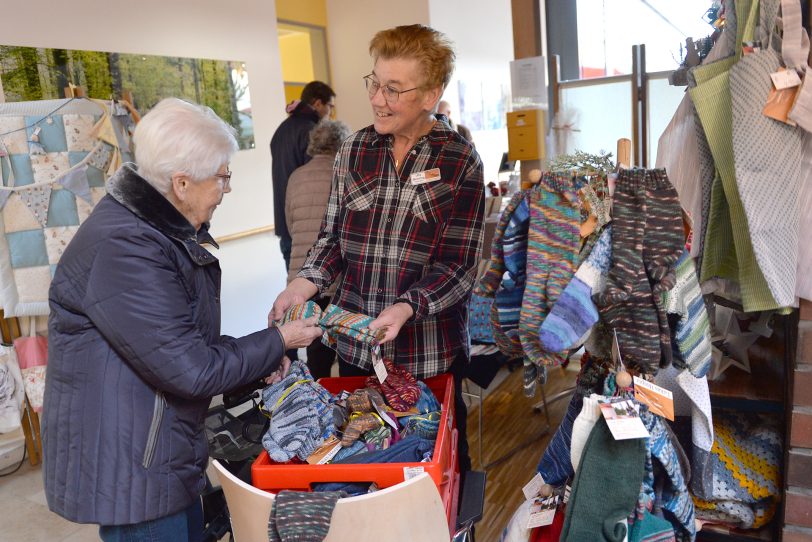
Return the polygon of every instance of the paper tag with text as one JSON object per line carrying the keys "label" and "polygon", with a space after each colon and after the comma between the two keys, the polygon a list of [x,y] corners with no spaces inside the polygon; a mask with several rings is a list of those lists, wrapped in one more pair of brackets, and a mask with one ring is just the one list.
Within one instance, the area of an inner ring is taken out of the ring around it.
{"label": "paper tag with text", "polygon": [[398,424],[390,417],[385,407],[381,405],[374,401],[371,402],[376,411],[384,422],[391,426],[395,431],[400,431]]}
{"label": "paper tag with text", "polygon": [[381,357],[379,346],[373,346],[372,352],[373,368],[376,375],[380,383],[384,383],[388,375],[382,356]]}
{"label": "paper tag with text", "polygon": [[795,69],[783,69],[781,70],[770,74],[770,76],[774,85],[777,90],[798,86],[802,84],[802,82]]}
{"label": "paper tag with text", "polygon": [[531,529],[550,525],[553,523],[557,509],[559,497],[558,494],[547,498],[536,498],[531,505],[529,518],[526,529]]}
{"label": "paper tag with text", "polygon": [[567,503],[570,497],[571,491],[571,487],[570,485],[566,485],[562,500],[563,504]]}
{"label": "paper tag with text", "polygon": [[525,498],[529,500],[535,497],[539,494],[541,487],[546,483],[540,473],[536,473],[536,475],[522,488]]}
{"label": "paper tag with text", "polygon": [[612,343],[611,356],[614,363],[615,367],[620,367],[620,369],[625,370],[625,367],[623,363],[618,340],[617,336],[617,332],[615,329]]}
{"label": "paper tag with text", "polygon": [[650,437],[650,435],[639,416],[637,405],[633,400],[618,397],[604,402],[600,403],[601,412],[606,421],[611,433],[616,440],[621,440]]}
{"label": "paper tag with text", "polygon": [[334,458],[342,446],[339,439],[333,435],[325,441],[323,445],[321,446],[306,459],[307,463],[312,465],[321,464],[325,464]]}
{"label": "paper tag with text", "polygon": [[441,174],[439,168],[434,168],[423,171],[412,173],[410,176],[410,181],[412,185],[418,185],[441,180]]}
{"label": "paper tag with text", "polygon": [[416,477],[426,471],[421,465],[416,467],[403,467],[404,476],[404,480],[406,481]]}
{"label": "paper tag with text", "polygon": [[674,421],[674,411],[673,392],[649,382],[637,376],[633,377],[635,399],[639,402],[647,405],[652,413],[666,418],[671,421]]}

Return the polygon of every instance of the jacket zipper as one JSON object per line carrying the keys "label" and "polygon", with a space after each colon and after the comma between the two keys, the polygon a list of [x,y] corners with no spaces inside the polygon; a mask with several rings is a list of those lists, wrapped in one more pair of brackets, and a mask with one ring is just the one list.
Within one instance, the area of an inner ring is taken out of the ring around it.
{"label": "jacket zipper", "polygon": [[163,392],[157,392],[155,397],[153,413],[142,463],[144,468],[149,468],[153,461],[155,449],[157,445],[157,438],[166,404]]}

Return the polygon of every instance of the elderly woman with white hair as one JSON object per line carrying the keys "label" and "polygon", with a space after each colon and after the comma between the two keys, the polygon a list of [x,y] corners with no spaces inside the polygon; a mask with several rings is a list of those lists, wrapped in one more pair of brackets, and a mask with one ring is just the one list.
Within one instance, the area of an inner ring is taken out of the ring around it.
{"label": "elderly woman with white hair", "polygon": [[134,135],[136,165],[126,164],[109,180],[108,191],[66,249],[54,275],[50,292],[49,343],[49,373],[46,385],[43,414],[44,485],[49,509],[71,521],[99,524],[102,540],[198,540],[203,526],[200,498],[208,456],[204,420],[211,397],[285,370],[284,350],[306,346],[322,334],[314,319],[261,330],[240,338],[220,335],[220,270],[217,258],[200,245],[206,243],[217,246],[208,233],[208,221],[230,187],[229,159],[237,149],[234,130],[207,108],[172,98],[161,101],[139,122]]}

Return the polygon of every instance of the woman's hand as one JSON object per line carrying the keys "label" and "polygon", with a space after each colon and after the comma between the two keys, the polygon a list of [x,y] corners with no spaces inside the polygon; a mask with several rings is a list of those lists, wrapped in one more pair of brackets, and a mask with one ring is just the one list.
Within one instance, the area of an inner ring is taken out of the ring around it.
{"label": "woman's hand", "polygon": [[384,344],[395,339],[403,325],[413,316],[414,312],[410,304],[401,302],[390,306],[383,310],[375,320],[370,323],[369,329],[373,331],[380,329],[385,329],[384,337],[378,343]]}
{"label": "woman's hand", "polygon": [[323,334],[322,328],[317,325],[318,321],[318,317],[314,316],[303,320],[297,320],[286,323],[278,328],[280,331],[284,340],[286,350],[302,348],[309,345]]}
{"label": "woman's hand", "polygon": [[308,280],[300,277],[297,277],[280,293],[274,302],[268,316],[268,322],[269,328],[277,320],[281,319],[289,308],[295,305],[303,303],[315,295],[318,291],[317,286]]}

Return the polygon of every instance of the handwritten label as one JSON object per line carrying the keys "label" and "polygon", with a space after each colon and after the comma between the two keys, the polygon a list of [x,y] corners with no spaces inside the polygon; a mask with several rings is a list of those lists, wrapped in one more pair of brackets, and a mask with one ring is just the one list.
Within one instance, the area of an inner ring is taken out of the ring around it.
{"label": "handwritten label", "polygon": [[535,497],[539,494],[541,487],[546,483],[540,473],[536,473],[536,475],[522,488],[525,498],[529,500]]}
{"label": "handwritten label", "polygon": [[674,409],[673,396],[672,392],[655,384],[649,382],[637,376],[633,377],[635,399],[639,402],[647,405],[652,413],[659,415],[668,419],[674,422]]}
{"label": "handwritten label", "polygon": [[527,525],[527,529],[531,529],[549,525],[553,523],[557,509],[559,497],[556,495],[546,498],[538,498],[534,500],[530,508],[530,513]]}
{"label": "handwritten label", "polygon": [[372,350],[373,369],[380,383],[384,383],[388,375],[388,371],[387,371],[381,355],[379,346],[376,345]]}
{"label": "handwritten label", "polygon": [[414,467],[403,467],[404,476],[404,480],[409,480],[416,477],[425,472],[424,467],[420,466]]}
{"label": "handwritten label", "polygon": [[410,181],[412,185],[418,185],[441,180],[441,174],[439,168],[434,168],[428,170],[412,173],[410,176]]}
{"label": "handwritten label", "polygon": [[794,69],[785,69],[769,74],[776,89],[780,90],[801,85],[802,81]]}

